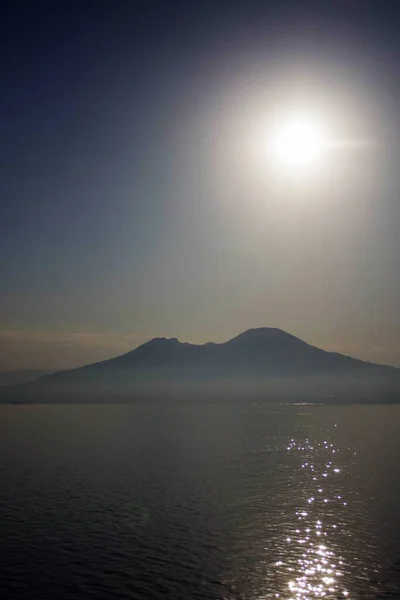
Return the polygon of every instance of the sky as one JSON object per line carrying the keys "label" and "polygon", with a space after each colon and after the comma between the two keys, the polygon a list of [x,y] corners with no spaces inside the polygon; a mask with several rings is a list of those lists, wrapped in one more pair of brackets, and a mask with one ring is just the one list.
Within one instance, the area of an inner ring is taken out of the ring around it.
{"label": "sky", "polygon": [[[158,335],[192,342],[223,341],[247,329],[262,326],[278,327],[322,348],[400,367],[400,192],[400,86],[398,81],[400,5],[390,1],[252,1],[93,1],[43,2],[2,2],[0,18],[0,42],[2,54],[0,220],[0,370],[68,368],[118,355]],[[343,141],[322,166],[302,179],[278,169],[262,149],[271,118],[298,106],[322,117],[333,138]]]}

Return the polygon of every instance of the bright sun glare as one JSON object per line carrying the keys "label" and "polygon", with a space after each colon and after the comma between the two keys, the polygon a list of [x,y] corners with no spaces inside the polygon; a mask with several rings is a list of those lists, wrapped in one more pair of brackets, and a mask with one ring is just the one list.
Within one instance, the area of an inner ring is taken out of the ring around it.
{"label": "bright sun glare", "polygon": [[307,115],[296,114],[290,117],[276,126],[272,139],[272,151],[275,159],[284,167],[292,169],[301,170],[315,166],[323,157],[325,142],[323,130],[318,121]]}

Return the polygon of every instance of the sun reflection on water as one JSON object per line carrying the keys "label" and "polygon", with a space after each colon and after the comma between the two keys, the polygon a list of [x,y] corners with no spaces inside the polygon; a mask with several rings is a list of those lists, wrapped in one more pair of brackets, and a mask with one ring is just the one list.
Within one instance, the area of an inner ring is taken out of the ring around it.
{"label": "sun reflection on water", "polygon": [[313,444],[308,438],[301,442],[291,439],[287,448],[288,452],[299,456],[302,470],[306,479],[304,489],[299,495],[295,517],[295,529],[286,539],[286,548],[283,553],[286,558],[275,563],[275,567],[286,581],[283,591],[275,594],[275,598],[285,600],[344,599],[349,600],[350,596],[343,582],[344,559],[336,551],[335,537],[338,531],[338,523],[332,523],[338,516],[338,509],[347,506],[340,492],[340,485],[336,485],[332,480],[340,475],[342,469],[334,462],[340,450],[327,440]]}

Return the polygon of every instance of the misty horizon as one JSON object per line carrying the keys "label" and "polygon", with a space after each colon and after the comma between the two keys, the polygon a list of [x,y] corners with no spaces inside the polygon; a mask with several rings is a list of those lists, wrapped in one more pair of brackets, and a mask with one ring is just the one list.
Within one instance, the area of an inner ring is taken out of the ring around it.
{"label": "misty horizon", "polygon": [[[176,339],[189,344],[223,343],[239,334],[237,332],[224,339],[220,338],[195,340],[191,339],[181,339],[173,335],[154,335],[142,338],[134,334],[74,333],[45,334],[20,332],[0,332],[0,372],[27,371],[31,370],[48,371],[54,371],[80,367],[85,365],[112,358],[133,350],[151,339],[162,337],[169,339]],[[370,362],[400,368],[400,360],[397,360],[397,348],[391,350],[383,346],[375,347],[339,344],[319,343],[313,340],[303,338],[292,331],[290,333],[326,351],[335,352]],[[47,358],[47,353],[51,353],[51,359]]]}
{"label": "misty horizon", "polygon": [[400,389],[400,369],[362,361],[345,355],[322,350],[280,329],[264,327],[247,330],[222,343],[189,344],[174,338],[156,337],[126,353],[73,369],[65,369],[28,378],[21,372],[20,386],[16,376],[15,385],[3,385],[0,394],[0,402],[48,402],[52,403],[67,402],[135,402],[145,400],[195,399],[204,400],[223,397],[232,399],[244,397],[263,398],[269,402],[285,399],[292,402],[300,398],[311,401],[344,402],[397,402]]}

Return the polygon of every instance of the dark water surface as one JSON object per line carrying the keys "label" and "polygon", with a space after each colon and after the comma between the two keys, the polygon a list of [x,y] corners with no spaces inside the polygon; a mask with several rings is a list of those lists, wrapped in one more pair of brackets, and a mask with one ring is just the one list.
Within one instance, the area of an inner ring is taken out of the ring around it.
{"label": "dark water surface", "polygon": [[106,405],[0,406],[0,597],[7,599],[169,599],[173,600],[256,599],[400,598],[400,406],[292,406],[243,403],[190,404]]}

